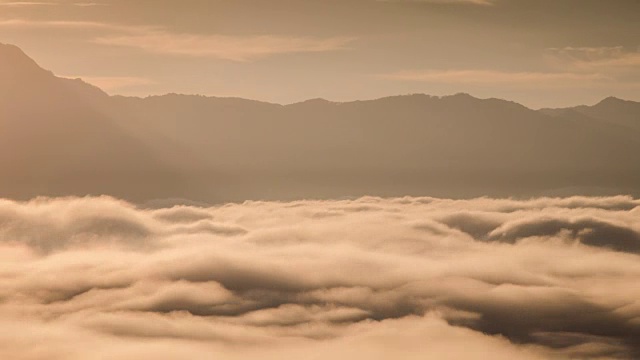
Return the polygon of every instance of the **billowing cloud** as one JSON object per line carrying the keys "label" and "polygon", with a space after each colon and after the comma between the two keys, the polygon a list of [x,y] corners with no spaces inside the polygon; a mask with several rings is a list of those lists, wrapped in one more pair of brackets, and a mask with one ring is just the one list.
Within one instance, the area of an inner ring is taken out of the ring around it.
{"label": "billowing cloud", "polygon": [[640,201],[625,196],[596,198],[580,197],[521,200],[499,199],[452,200],[431,198],[366,198],[338,201],[252,202],[211,207],[185,206],[145,209],[109,197],[41,199],[25,202],[0,200],[0,357],[13,359],[182,358],[351,358],[544,359],[632,359],[640,356],[640,290],[636,285],[640,277]]}

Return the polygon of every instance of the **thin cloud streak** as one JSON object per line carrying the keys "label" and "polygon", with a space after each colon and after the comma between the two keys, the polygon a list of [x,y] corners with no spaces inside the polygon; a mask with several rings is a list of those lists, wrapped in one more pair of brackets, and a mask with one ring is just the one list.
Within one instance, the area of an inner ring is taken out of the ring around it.
{"label": "thin cloud streak", "polygon": [[277,54],[326,52],[346,49],[348,44],[353,42],[356,38],[342,37],[337,37],[321,39],[316,38],[267,35],[247,36],[207,35],[178,34],[160,31],[143,34],[99,37],[94,40],[97,44],[130,47],[161,54],[201,57],[208,57],[241,62],[249,61]]}
{"label": "thin cloud streak", "polygon": [[414,3],[435,4],[446,5],[461,4],[476,5],[487,6],[491,6],[495,5],[495,0],[375,0],[379,2],[396,3]]}
{"label": "thin cloud streak", "polygon": [[58,3],[48,2],[0,2],[0,6],[13,7],[23,7],[42,6],[52,6],[59,5]]}
{"label": "thin cloud streak", "polygon": [[74,3],[73,5],[81,7],[86,7],[103,6],[109,6],[109,4],[103,3],[88,2],[86,3]]}
{"label": "thin cloud streak", "polygon": [[134,48],[153,53],[169,55],[213,58],[241,62],[246,62],[270,56],[281,54],[304,53],[317,53],[335,51],[347,49],[349,44],[357,39],[353,37],[335,37],[323,38],[269,35],[245,35],[241,36],[212,34],[208,35],[173,33],[159,27],[143,26],[133,26],[86,21],[38,21],[23,19],[0,20],[0,27],[15,28],[47,29],[51,28],[70,29],[90,29],[106,32],[106,34],[93,36],[90,41],[103,45]]}
{"label": "thin cloud streak", "polygon": [[26,19],[7,19],[5,20],[0,20],[0,28],[19,29],[75,29],[96,30],[122,32],[132,33],[154,31],[158,29],[157,27],[145,26],[131,26],[98,22],[92,21],[71,21],[59,20],[41,21]]}
{"label": "thin cloud streak", "polygon": [[392,80],[422,82],[464,84],[495,84],[506,85],[529,86],[533,84],[547,86],[561,86],[574,87],[577,82],[582,83],[594,83],[612,79],[600,74],[590,74],[567,72],[558,73],[548,72],[507,72],[492,70],[426,70],[424,71],[403,71],[387,74],[379,75],[379,77]]}
{"label": "thin cloud streak", "polygon": [[82,3],[82,2],[72,3],[46,2],[13,1],[11,1],[13,2],[0,2],[0,6],[11,7],[27,7],[50,6],[75,6],[82,7],[103,6],[108,6],[108,4],[101,3],[89,2]]}
{"label": "thin cloud streak", "polygon": [[640,52],[636,51],[627,51],[623,46],[616,46],[614,47],[576,47],[554,48],[547,49],[546,54],[547,61],[553,66],[560,68],[570,69],[574,71],[587,72],[595,72],[614,73],[636,71],[640,68]]}

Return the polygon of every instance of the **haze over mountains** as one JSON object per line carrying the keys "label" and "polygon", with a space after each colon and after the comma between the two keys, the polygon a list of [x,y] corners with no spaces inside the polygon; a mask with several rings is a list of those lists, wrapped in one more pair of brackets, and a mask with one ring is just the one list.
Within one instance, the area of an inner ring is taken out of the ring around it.
{"label": "haze over mountains", "polygon": [[108,194],[136,201],[179,198],[208,202],[240,201],[247,199],[270,199],[319,198],[370,195],[388,196],[423,195],[457,197],[583,193],[588,194],[619,193],[640,194],[640,103],[610,97],[595,105],[570,108],[533,110],[512,102],[495,99],[480,99],[464,94],[442,97],[411,95],[337,104],[320,98],[286,106],[242,99],[179,95],[174,94],[141,98],[111,96],[82,81],[55,77],[14,46],[0,44],[0,167],[3,171],[0,196],[21,199],[41,195],[67,195]]}

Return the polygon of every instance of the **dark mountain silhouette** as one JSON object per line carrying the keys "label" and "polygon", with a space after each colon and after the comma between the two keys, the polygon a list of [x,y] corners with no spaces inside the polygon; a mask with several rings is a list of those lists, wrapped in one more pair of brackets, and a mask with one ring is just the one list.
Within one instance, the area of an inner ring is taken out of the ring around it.
{"label": "dark mountain silhouette", "polygon": [[286,106],[242,99],[179,95],[174,94],[144,98],[109,96],[82,81],[57,78],[40,68],[16,48],[4,46],[0,48],[0,111],[2,128],[2,169],[12,172],[12,178],[23,179],[19,187],[5,181],[3,195],[22,196],[57,193],[114,193],[136,199],[182,197],[211,202],[251,199],[284,199],[314,197],[427,195],[461,197],[492,195],[530,196],[545,193],[640,193],[640,142],[632,114],[639,104],[610,98],[593,107],[535,111],[513,102],[496,99],[478,99],[466,94],[442,97],[411,95],[342,103],[316,99]]}

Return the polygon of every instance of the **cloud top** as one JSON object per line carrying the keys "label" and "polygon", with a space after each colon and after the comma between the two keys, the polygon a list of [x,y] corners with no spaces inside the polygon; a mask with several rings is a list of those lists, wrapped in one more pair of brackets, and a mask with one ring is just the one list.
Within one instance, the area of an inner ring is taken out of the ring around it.
{"label": "cloud top", "polygon": [[640,201],[626,196],[594,198],[542,198],[527,200],[494,199],[454,200],[430,198],[366,198],[338,201],[256,202],[211,207],[181,206],[147,210],[110,197],[39,199],[28,202],[0,201],[0,357],[16,359],[57,358],[86,359],[111,357],[172,359],[221,357],[230,359],[299,357],[309,353],[319,358],[418,358],[483,359],[607,358],[630,359],[640,355],[640,293],[636,285],[640,275]]}

